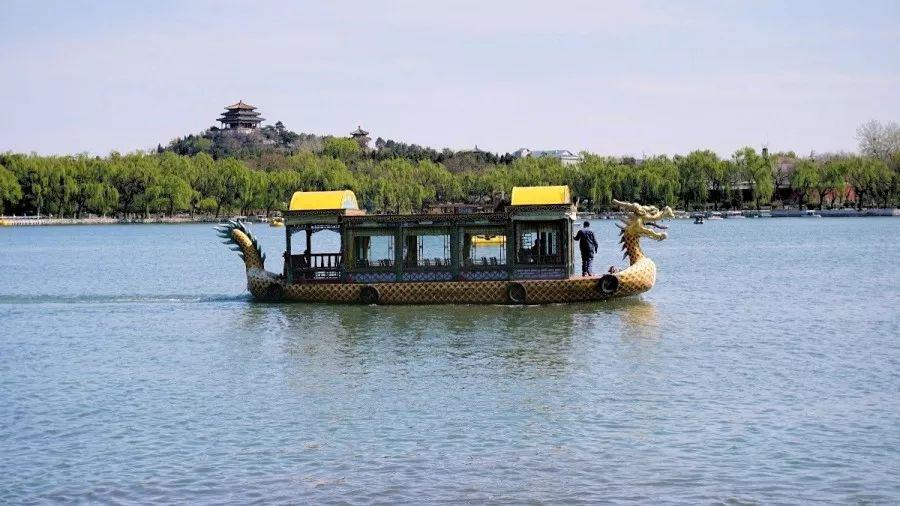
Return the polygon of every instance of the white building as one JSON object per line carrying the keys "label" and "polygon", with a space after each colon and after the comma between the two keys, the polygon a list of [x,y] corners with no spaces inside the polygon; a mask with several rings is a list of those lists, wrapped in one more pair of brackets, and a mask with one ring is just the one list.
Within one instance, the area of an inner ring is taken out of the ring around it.
{"label": "white building", "polygon": [[527,157],[540,158],[548,157],[557,159],[565,166],[577,164],[581,162],[582,158],[568,150],[561,149],[555,150],[535,150],[533,151],[527,148],[521,148],[512,153],[514,157],[519,158]]}

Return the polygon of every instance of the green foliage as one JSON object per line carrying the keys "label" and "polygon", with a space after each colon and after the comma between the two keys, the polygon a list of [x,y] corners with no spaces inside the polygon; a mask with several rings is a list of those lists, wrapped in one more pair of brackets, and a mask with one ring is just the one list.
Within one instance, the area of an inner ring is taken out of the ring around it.
{"label": "green foliage", "polygon": [[208,197],[210,198],[205,198],[199,201],[196,207],[200,211],[207,214],[211,214],[219,209],[219,205],[215,198]]}
{"label": "green foliage", "polygon": [[840,196],[844,196],[846,189],[846,172],[843,165],[836,161],[823,161],[816,164],[816,169],[818,173],[812,180],[816,183],[813,189],[817,193],[819,210],[823,208],[826,198],[830,196],[830,202],[829,206],[833,209],[835,200]]}
{"label": "green foliage", "polygon": [[795,165],[792,173],[790,176],[790,182],[791,186],[798,197],[798,203],[802,208],[809,192],[820,184],[820,179],[821,173],[815,161],[811,160],[799,160]]}
{"label": "green foliage", "polygon": [[191,199],[193,195],[193,190],[187,181],[174,174],[166,174],[160,177],[153,192],[160,201],[156,209],[165,209],[167,215],[172,215],[177,211],[189,210],[191,203]]}
{"label": "green foliage", "polygon": [[695,208],[705,204],[709,196],[710,183],[707,175],[718,170],[720,162],[716,154],[708,150],[704,151],[696,150],[683,157],[679,157],[675,159],[680,185],[681,200],[685,203],[685,208]]}
{"label": "green foliage", "polygon": [[264,183],[265,187],[261,196],[260,203],[265,210],[267,216],[274,210],[285,210],[293,193],[302,187],[299,174],[292,171],[276,171],[267,173],[260,173],[265,179]]}
{"label": "green foliage", "polygon": [[755,201],[757,210],[759,210],[762,202],[767,202],[772,196],[774,189],[774,180],[773,165],[769,158],[758,155],[754,149],[750,147],[744,147],[734,153],[732,158],[737,172],[742,182],[747,182],[750,186],[753,201]]}
{"label": "green foliage", "polygon": [[354,140],[346,138],[334,137],[329,137],[324,140],[324,145],[323,154],[330,157],[346,162],[355,158],[361,153],[361,149],[358,143]]}
{"label": "green foliage", "polygon": [[2,214],[6,204],[13,205],[17,204],[22,197],[22,190],[14,173],[0,165],[0,214]]}
{"label": "green foliage", "polygon": [[508,199],[513,186],[568,184],[583,210],[609,210],[612,198],[693,209],[752,206],[758,208],[780,198],[787,204],[799,204],[875,206],[896,206],[900,197],[900,153],[893,153],[890,141],[880,143],[891,157],[840,155],[799,160],[791,151],[765,156],[748,147],[736,151],[730,159],[722,160],[711,150],[696,150],[684,156],[657,156],[641,160],[582,153],[582,162],[567,166],[553,158],[499,156],[481,151],[438,150],[378,139],[375,150],[364,152],[353,139],[296,134],[277,124],[247,136],[217,130],[178,140],[160,152],[120,154],[115,152],[106,157],[76,156],[46,156],[0,153],[0,211],[21,214],[72,216],[116,214],[122,216],[200,212],[217,216],[284,210],[295,190],[355,190],[360,204],[371,212],[410,212],[438,202],[465,202],[492,205]]}
{"label": "green foliage", "polygon": [[897,173],[890,170],[883,161],[864,157],[851,157],[845,161],[845,167],[848,183],[853,189],[857,197],[857,207],[861,209],[864,201],[869,200],[874,204],[888,207],[898,196],[898,184]]}

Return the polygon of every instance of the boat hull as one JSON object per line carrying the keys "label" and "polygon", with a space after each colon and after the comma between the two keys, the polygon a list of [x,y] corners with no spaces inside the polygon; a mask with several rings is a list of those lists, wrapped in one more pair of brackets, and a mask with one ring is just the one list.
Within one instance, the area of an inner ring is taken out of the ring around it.
{"label": "boat hull", "polygon": [[601,277],[576,277],[565,279],[497,281],[394,282],[365,284],[361,283],[287,283],[281,278],[262,270],[248,271],[248,289],[256,300],[275,301],[381,304],[392,305],[439,304],[540,304],[600,301],[634,295],[647,291],[655,285],[656,266],[649,258],[644,258],[622,271]]}

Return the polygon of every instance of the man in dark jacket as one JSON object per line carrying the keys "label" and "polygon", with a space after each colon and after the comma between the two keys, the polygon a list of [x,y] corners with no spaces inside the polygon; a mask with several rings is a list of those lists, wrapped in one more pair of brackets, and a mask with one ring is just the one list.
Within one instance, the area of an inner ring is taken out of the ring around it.
{"label": "man in dark jacket", "polygon": [[579,245],[582,262],[582,276],[592,276],[592,263],[594,255],[598,249],[598,244],[594,234],[590,229],[590,222],[584,221],[582,229],[578,231],[574,237],[575,240],[579,241]]}

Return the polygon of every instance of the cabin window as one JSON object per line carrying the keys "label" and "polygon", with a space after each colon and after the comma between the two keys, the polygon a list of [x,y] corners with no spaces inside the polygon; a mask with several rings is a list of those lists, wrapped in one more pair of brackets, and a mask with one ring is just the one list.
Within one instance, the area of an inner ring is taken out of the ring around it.
{"label": "cabin window", "polygon": [[292,235],[296,234],[300,236],[299,238],[291,238],[292,243],[291,247],[293,256],[299,258],[304,259],[311,254],[322,254],[337,255],[338,260],[341,254],[340,247],[340,233],[336,230],[324,228],[310,231],[309,236],[306,236],[302,228],[291,230]]}
{"label": "cabin window", "polygon": [[433,229],[411,230],[404,234],[404,248],[403,252],[404,266],[409,267],[436,268],[449,268],[451,264],[451,256],[450,249],[451,237],[448,229],[442,228]]}
{"label": "cabin window", "polygon": [[378,234],[376,235],[358,235],[354,237],[354,255],[356,267],[392,267],[394,264],[394,234]]}
{"label": "cabin window", "polygon": [[463,230],[461,235],[462,243],[461,251],[464,267],[479,267],[506,266],[507,241],[505,229],[497,226],[497,228],[471,229]]}
{"label": "cabin window", "polygon": [[[290,265],[293,270],[291,279],[332,279],[338,277],[342,264],[342,255],[340,249],[341,237],[337,230],[323,226],[308,226],[304,228],[297,227],[289,229],[289,240],[292,240],[291,249]],[[290,237],[299,232],[299,240]]]}
{"label": "cabin window", "polygon": [[517,242],[516,247],[518,264],[563,264],[562,246],[563,228],[559,222],[526,222],[517,224],[516,228],[517,234]]}

